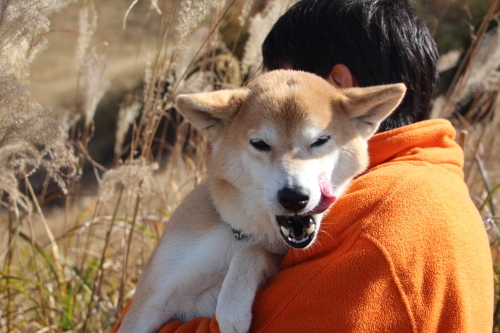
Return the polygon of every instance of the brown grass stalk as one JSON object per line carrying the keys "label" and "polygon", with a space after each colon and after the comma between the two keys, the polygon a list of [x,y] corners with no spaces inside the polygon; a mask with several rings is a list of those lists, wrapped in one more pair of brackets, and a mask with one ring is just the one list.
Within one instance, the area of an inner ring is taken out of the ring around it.
{"label": "brown grass stalk", "polygon": [[160,104],[163,98],[162,93],[162,86],[164,82],[165,73],[164,64],[170,64],[167,60],[167,52],[169,32],[172,27],[175,8],[175,2],[167,12],[167,1],[163,1],[163,5],[162,12],[169,15],[161,15],[160,26],[160,35],[158,39],[156,56],[153,68],[152,79],[152,84],[149,84],[149,88],[144,98],[144,102],[143,113],[139,125],[139,129],[137,132],[136,140],[134,147],[141,147],[141,158],[148,158],[151,154],[151,146],[153,138],[161,118],[159,111],[162,109]]}
{"label": "brown grass stalk", "polygon": [[[11,268],[13,253],[13,248],[16,238],[14,225],[18,223],[17,214],[15,214],[15,203],[9,200],[8,231],[8,246],[5,261],[5,266],[4,270],[9,277],[11,274]],[[6,296],[7,300],[5,308],[6,320],[6,327],[7,331],[11,331],[13,327],[13,318],[14,314],[13,301],[13,297],[11,284],[11,280],[7,277],[5,280],[5,289],[7,294]]]}
{"label": "brown grass stalk", "polygon": [[[490,123],[494,115],[494,112],[490,112],[490,113],[487,120],[481,125],[481,131],[478,138],[477,139],[475,146],[472,152],[472,156],[476,156],[479,152],[480,148],[483,144],[483,139],[485,138],[488,128],[487,124]],[[470,179],[472,172],[473,168],[469,168],[467,175],[465,178],[466,184],[470,184],[471,179]],[[492,105],[487,103],[488,104],[484,106],[486,107],[484,108],[489,107]]]}
{"label": "brown grass stalk", "polygon": [[[493,201],[493,197],[489,195],[492,193],[491,183],[490,182],[488,173],[481,158],[478,154],[474,154],[474,158],[478,167],[479,172],[482,178],[484,186],[488,195],[487,200],[486,198],[485,202],[489,202],[492,215],[496,215],[496,211],[494,202]],[[480,206],[480,211],[484,208],[484,204]]]}
{"label": "brown grass stalk", "polygon": [[441,12],[433,29],[431,33],[431,34],[434,38],[441,24],[447,13],[451,3],[454,1],[452,0],[447,0],[445,6]]}
{"label": "brown grass stalk", "polygon": [[462,149],[463,151],[465,147],[465,144],[468,132],[466,131],[468,130],[461,130],[459,136],[459,144]]}
{"label": "brown grass stalk", "polygon": [[471,68],[469,63],[476,53],[483,38],[486,33],[490,23],[494,16],[500,0],[493,0],[480,26],[476,35],[471,40],[471,44],[464,56],[452,81],[445,98],[449,101],[447,110],[443,112],[444,117],[449,117],[453,112],[453,106],[456,104],[457,100],[465,86],[466,80],[469,76]]}
{"label": "brown grass stalk", "polygon": [[174,92],[177,90],[179,85],[181,81],[187,74],[189,70],[193,65],[199,55],[201,51],[205,46],[206,44],[217,30],[219,28],[220,24],[224,18],[227,14],[229,10],[234,4],[236,0],[232,0],[230,4],[228,5],[223,13],[218,19],[214,26],[213,26],[205,40],[202,43],[198,49],[198,50],[192,58],[185,71],[180,75],[179,79],[174,86],[175,87],[171,90]]}
{"label": "brown grass stalk", "polygon": [[[216,22],[205,39],[201,44],[183,73],[177,76],[175,81],[167,94],[162,95],[163,87],[165,83],[165,78],[168,78],[174,64],[179,54],[174,52],[169,58],[167,53],[169,32],[172,27],[173,21],[174,6],[170,9],[169,13],[165,18],[162,14],[161,27],[162,34],[157,47],[157,55],[153,69],[152,81],[154,84],[150,85],[149,90],[146,95],[143,116],[141,120],[136,138],[135,147],[141,147],[142,152],[141,157],[146,158],[152,155],[152,145],[155,139],[154,134],[157,130],[161,120],[160,115],[164,116],[165,112],[163,112],[164,106],[171,102],[180,84],[185,77],[192,66],[207,43],[217,32],[222,21],[227,14],[230,8],[235,4],[236,0],[232,0],[220,16],[216,14]],[[172,84],[171,81],[166,84]],[[166,12],[164,7],[163,12]]]}
{"label": "brown grass stalk", "polygon": [[[38,261],[38,256],[36,251],[35,236],[36,238],[35,232],[33,228],[32,220],[30,218],[28,222],[30,233],[31,243],[31,247],[30,247],[35,269],[35,274],[38,281],[42,281],[42,275],[40,271],[40,265]],[[46,327],[50,327],[49,316],[48,312],[47,307],[44,296],[44,290],[40,285],[36,285],[39,294],[40,302],[40,308],[41,316],[43,323]]]}
{"label": "brown grass stalk", "polygon": [[65,283],[63,283],[64,275],[59,252],[59,248],[50,227],[47,222],[40,206],[36,197],[36,195],[30,182],[25,182],[28,188],[33,202],[38,213],[44,229],[49,240],[51,250],[54,260],[56,276],[56,281],[62,295],[66,294],[65,293]]}
{"label": "brown grass stalk", "polygon": [[111,220],[110,225],[106,234],[105,242],[102,251],[99,267],[96,272],[95,278],[92,290],[92,295],[91,300],[88,308],[87,315],[84,320],[83,332],[87,332],[87,327],[92,311],[97,305],[101,292],[101,287],[103,282],[104,276],[104,262],[105,264],[107,250],[110,243],[111,236],[116,219],[119,207],[121,202],[124,189],[124,185],[121,184],[119,192],[118,197]]}
{"label": "brown grass stalk", "polygon": [[[132,245],[132,241],[136,224],[138,211],[139,211],[139,206],[141,202],[141,195],[137,195],[136,202],[133,215],[132,223],[130,227],[129,235],[128,239],[126,243],[126,248],[123,265],[122,272],[122,276],[120,280],[119,293],[117,305],[117,311],[122,312],[125,289],[125,285],[128,279],[127,272],[130,254],[130,252]],[[142,180],[141,180],[138,187],[142,192]]]}

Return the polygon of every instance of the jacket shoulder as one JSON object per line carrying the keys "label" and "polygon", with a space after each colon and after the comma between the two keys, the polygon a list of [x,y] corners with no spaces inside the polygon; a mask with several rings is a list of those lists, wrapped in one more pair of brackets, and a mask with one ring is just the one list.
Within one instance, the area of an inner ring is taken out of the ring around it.
{"label": "jacket shoulder", "polygon": [[[487,327],[491,316],[492,296],[492,278],[491,257],[487,236],[480,215],[470,197],[467,187],[459,174],[441,166],[420,162],[416,163],[401,163],[387,166],[368,173],[358,186],[378,189],[372,200],[373,205],[367,208],[361,222],[362,236],[377,246],[391,264],[414,313],[420,331],[436,331],[439,327],[431,325],[445,325],[450,328],[450,332],[478,331],[479,327]],[[440,322],[433,322],[429,316],[440,316],[446,311],[449,318],[459,318],[453,322],[442,318]]]}

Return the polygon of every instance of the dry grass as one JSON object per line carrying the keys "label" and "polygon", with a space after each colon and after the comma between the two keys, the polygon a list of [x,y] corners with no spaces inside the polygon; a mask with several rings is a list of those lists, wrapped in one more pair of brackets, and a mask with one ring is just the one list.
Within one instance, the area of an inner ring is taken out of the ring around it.
{"label": "dry grass", "polygon": [[[132,296],[138,275],[154,247],[170,215],[186,193],[202,180],[204,170],[201,160],[206,143],[172,111],[172,99],[181,92],[207,91],[227,86],[239,86],[258,71],[260,43],[275,19],[294,1],[188,0],[123,0],[110,2],[42,0],[0,0],[0,254],[0,331],[9,332],[108,332],[124,305]],[[490,34],[485,38],[490,21],[496,18],[496,0],[492,4],[482,26],[473,32],[473,44],[464,53],[455,79],[445,94],[435,100],[435,115],[448,117],[463,134],[462,141],[466,155],[465,175],[473,199],[482,213],[491,238],[495,269],[500,273],[499,191],[500,177],[498,149],[500,138],[497,133],[500,121],[498,96],[500,55],[481,58],[497,49],[498,38]],[[105,93],[118,88],[128,92],[120,105],[112,164],[104,166],[94,160],[87,149],[94,135],[96,113]],[[239,61],[232,52],[248,30],[250,36]],[[231,27],[234,39],[226,46],[219,35]],[[136,89],[138,80],[144,80],[141,89]],[[121,30],[126,16],[126,30]],[[43,47],[48,48],[35,58]]]}

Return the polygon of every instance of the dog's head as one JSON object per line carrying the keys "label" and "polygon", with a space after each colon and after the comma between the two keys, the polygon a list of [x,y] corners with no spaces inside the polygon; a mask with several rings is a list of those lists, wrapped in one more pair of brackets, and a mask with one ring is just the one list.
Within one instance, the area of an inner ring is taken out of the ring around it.
{"label": "dog's head", "polygon": [[368,164],[367,141],[376,131],[379,125],[397,106],[407,90],[403,84],[396,84],[363,88],[337,89],[318,76],[300,71],[279,70],[267,73],[254,80],[246,88],[177,96],[177,108],[188,120],[204,132],[212,145],[208,165],[209,179],[212,179],[214,200],[224,218],[236,228],[251,234],[264,233],[281,236],[290,247],[304,248],[310,245],[316,237],[323,214],[342,193],[352,179],[364,171]]}

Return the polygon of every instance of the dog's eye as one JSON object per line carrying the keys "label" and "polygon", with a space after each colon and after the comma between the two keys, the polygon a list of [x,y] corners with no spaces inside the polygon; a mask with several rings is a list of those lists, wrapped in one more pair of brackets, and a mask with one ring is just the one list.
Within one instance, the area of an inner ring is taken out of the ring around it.
{"label": "dog's eye", "polygon": [[266,152],[271,150],[271,148],[265,141],[258,139],[252,139],[254,140],[250,140],[250,144],[256,149],[260,151]]}
{"label": "dog's eye", "polygon": [[323,145],[330,140],[331,137],[327,135],[326,135],[319,137],[310,147],[312,148],[319,147]]}

